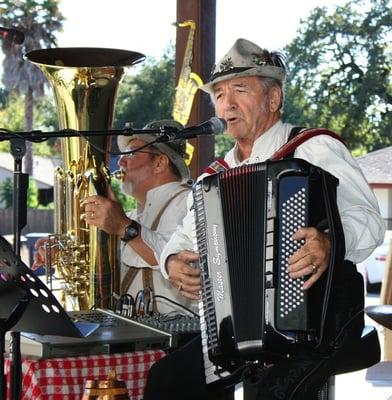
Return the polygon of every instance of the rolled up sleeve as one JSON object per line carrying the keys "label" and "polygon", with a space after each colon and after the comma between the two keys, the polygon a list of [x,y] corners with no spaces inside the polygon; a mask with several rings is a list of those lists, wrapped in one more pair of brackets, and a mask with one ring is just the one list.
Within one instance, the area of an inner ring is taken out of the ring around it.
{"label": "rolled up sleeve", "polygon": [[345,258],[355,263],[361,262],[372,253],[375,248],[382,243],[386,226],[380,214],[377,200],[357,163],[343,144],[338,141],[327,136],[323,135],[312,138],[304,143],[295,151],[295,156],[303,159],[327,171],[340,180],[337,190],[337,204],[343,227],[346,251]]}

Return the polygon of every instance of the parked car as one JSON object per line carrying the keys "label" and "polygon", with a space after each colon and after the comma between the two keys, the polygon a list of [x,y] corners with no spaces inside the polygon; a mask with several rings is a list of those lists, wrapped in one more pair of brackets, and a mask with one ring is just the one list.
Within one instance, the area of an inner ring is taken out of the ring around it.
{"label": "parked car", "polygon": [[357,265],[358,271],[362,273],[364,277],[367,292],[371,293],[375,293],[379,292],[381,288],[381,284],[384,277],[385,269],[386,262],[389,250],[390,243],[392,238],[392,230],[386,230],[384,240],[380,246],[376,248],[372,254],[366,259],[362,262]]}

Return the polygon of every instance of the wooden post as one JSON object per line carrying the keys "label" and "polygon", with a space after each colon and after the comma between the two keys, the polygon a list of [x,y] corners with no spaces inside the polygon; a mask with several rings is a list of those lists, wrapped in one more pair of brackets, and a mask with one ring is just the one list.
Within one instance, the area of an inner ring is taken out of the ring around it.
{"label": "wooden post", "polygon": [[[389,249],[384,272],[384,278],[382,283],[382,287],[380,297],[380,303],[384,305],[392,305],[392,248],[392,240],[389,245]],[[384,327],[384,352],[383,361],[392,361],[392,330]]]}
{"label": "wooden post", "polygon": [[[202,78],[203,82],[207,81],[215,61],[215,39],[216,17],[216,0],[177,0],[177,22],[182,22],[191,19],[196,23],[196,27],[193,50],[193,56],[192,71],[196,73]],[[205,136],[190,140],[190,142],[195,148],[191,165],[190,164],[191,175],[194,179],[200,175],[201,171],[213,161],[214,157],[214,138]],[[198,90],[195,97],[190,118],[188,122],[188,126],[197,125],[211,118],[214,114],[214,110],[209,100],[209,96],[202,91]],[[177,83],[182,64],[188,35],[188,29],[177,29],[176,44],[176,81]]]}

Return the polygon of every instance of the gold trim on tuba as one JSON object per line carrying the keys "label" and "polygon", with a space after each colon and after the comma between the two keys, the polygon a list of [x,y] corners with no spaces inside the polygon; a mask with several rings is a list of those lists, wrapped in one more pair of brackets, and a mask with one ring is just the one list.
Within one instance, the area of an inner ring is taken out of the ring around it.
{"label": "gold trim on tuba", "polygon": [[[55,246],[57,250],[54,262],[64,283],[64,292],[66,296],[65,307],[77,310],[87,309],[93,306],[108,308],[113,292],[118,292],[120,276],[117,238],[85,223],[82,217],[81,203],[85,197],[95,194],[106,196],[111,177],[107,167],[109,160],[110,135],[104,136],[88,136],[88,141],[77,137],[69,137],[61,139],[63,166],[55,171],[54,195],[55,209],[55,234],[50,239],[49,247]],[[113,121],[115,99],[119,84],[123,77],[127,68],[144,60],[145,56],[140,53],[122,50],[97,48],[55,48],[35,50],[26,54],[26,58],[41,69],[51,84],[54,93],[59,119],[59,129],[73,129],[79,131],[89,131],[110,129]]]}

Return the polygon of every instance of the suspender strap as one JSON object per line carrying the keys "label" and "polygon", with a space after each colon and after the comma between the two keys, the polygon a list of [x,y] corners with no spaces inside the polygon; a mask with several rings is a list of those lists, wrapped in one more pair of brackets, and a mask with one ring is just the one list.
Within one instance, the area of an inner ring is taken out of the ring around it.
{"label": "suspender strap", "polygon": [[129,288],[134,280],[136,276],[139,271],[139,268],[133,267],[128,267],[126,273],[123,278],[120,285],[120,295],[128,294],[127,293]]}
{"label": "suspender strap", "polygon": [[294,154],[295,149],[300,145],[311,138],[320,135],[327,135],[336,139],[345,144],[345,142],[340,136],[333,132],[329,130],[321,128],[312,128],[301,131],[303,129],[298,127],[294,127],[290,133],[288,142],[281,147],[274,153],[270,159],[272,161],[276,161],[282,159],[292,158]]}
{"label": "suspender strap", "polygon": [[153,222],[150,229],[154,231],[157,229],[159,222],[163,214],[167,208],[175,198],[176,198],[181,194],[189,190],[189,188],[187,187],[178,192],[169,199],[168,200],[163,206]]}
{"label": "suspender strap", "polygon": [[145,294],[148,289],[150,294],[149,299],[149,301],[152,301],[152,311],[157,314],[157,306],[155,298],[153,295],[154,291],[153,277],[152,274],[153,272],[151,268],[145,267],[147,268],[137,268],[142,270],[142,276],[143,288],[145,292]]}
{"label": "suspender strap", "polygon": [[[154,292],[153,275],[153,270],[150,268],[142,268],[142,275],[143,287],[145,291],[147,287],[151,290],[152,296]],[[150,229],[156,231],[160,220],[164,212],[172,201],[176,198],[182,193],[183,193],[189,189],[183,189],[170,198],[164,205],[156,217]],[[152,305],[152,309],[154,313],[158,313],[155,297],[152,300],[153,301]],[[150,300],[151,301],[151,297]]]}
{"label": "suspender strap", "polygon": [[[121,294],[126,294],[131,286],[139,271],[142,270],[142,274],[143,286],[144,289],[149,288],[154,291],[153,285],[152,270],[151,268],[139,268],[132,266],[127,268],[128,269],[121,283]],[[155,218],[150,228],[152,231],[156,231],[160,220],[163,214],[173,200],[186,191],[188,191],[188,187],[178,192],[173,196],[164,204]],[[153,304],[153,311],[156,312],[156,303],[154,299]]]}

